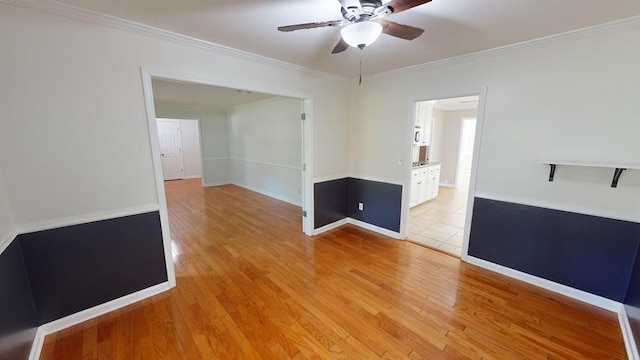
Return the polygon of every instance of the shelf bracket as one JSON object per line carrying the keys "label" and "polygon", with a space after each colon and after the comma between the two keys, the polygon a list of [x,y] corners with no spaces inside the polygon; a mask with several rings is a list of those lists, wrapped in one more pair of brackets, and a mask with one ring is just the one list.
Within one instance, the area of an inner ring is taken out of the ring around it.
{"label": "shelf bracket", "polygon": [[613,181],[612,179],[611,187],[613,188],[617,188],[618,181],[623,171],[628,170],[625,168],[616,168],[614,172]]}
{"label": "shelf bracket", "polygon": [[550,167],[549,180],[547,181],[551,182],[555,179],[554,178],[556,168],[556,164],[549,164]]}

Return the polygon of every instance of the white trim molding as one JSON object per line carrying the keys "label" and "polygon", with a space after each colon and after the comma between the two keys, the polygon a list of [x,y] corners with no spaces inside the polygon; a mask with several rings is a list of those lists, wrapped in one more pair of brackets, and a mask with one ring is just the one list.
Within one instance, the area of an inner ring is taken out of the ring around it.
{"label": "white trim molding", "polygon": [[297,65],[240,50],[203,40],[165,30],[94,11],[55,1],[43,0],[0,0],[0,2],[19,7],[44,11],[60,16],[85,22],[145,35],[155,38],[204,49],[223,55],[231,56],[240,59],[268,65],[291,71],[307,74],[311,73],[317,76],[336,80],[349,81],[346,78],[333,74],[307,68]]}
{"label": "white trim molding", "polygon": [[362,175],[350,175],[346,178],[351,178],[375,182],[379,182],[388,184],[397,185],[403,186],[404,184],[402,180],[393,179],[389,178],[379,178]]}
{"label": "white trim molding", "polygon": [[141,214],[160,210],[158,204],[148,204],[139,206],[127,208],[112,210],[98,212],[62,218],[30,223],[18,226],[17,233],[23,234],[69,226],[82,224],[105,220],[113,219],[128,216]]}
{"label": "white trim molding", "polygon": [[339,220],[316,229],[314,229],[313,234],[313,236],[332,230],[347,224],[349,223],[349,218],[346,218]]}
{"label": "white trim molding", "polygon": [[516,270],[471,256],[467,256],[467,262],[485,269],[490,270],[509,277],[534,285],[588,304],[610,311],[618,313],[622,304],[619,302],[596,295],[561,284],[545,279]]}
{"label": "white trim molding", "polygon": [[245,184],[237,183],[234,182],[233,185],[244,188],[251,191],[282,201],[286,202],[293,205],[301,207],[302,206],[301,202],[291,199],[287,198],[283,196],[265,191],[261,189],[250,186]]}
{"label": "white trim molding", "polygon": [[624,304],[622,304],[618,313],[618,317],[623,338],[628,357],[628,359],[633,360],[640,360],[640,356],[638,350],[632,331],[631,326],[629,322],[629,318],[625,308]]}
{"label": "white trim molding", "polygon": [[402,240],[400,233],[396,232],[374,225],[355,219],[348,217],[326,225],[314,230],[313,235],[318,235],[327,231],[337,228],[346,224],[351,224],[358,227],[375,232],[382,235],[390,237],[395,239]]}
{"label": "white trim molding", "polygon": [[225,181],[224,182],[220,182],[206,183],[202,186],[205,187],[212,187],[226,185],[230,185],[233,183]]}
{"label": "white trim molding", "polygon": [[552,35],[495,48],[457,56],[416,65],[381,73],[363,77],[363,81],[366,82],[381,79],[387,79],[409,74],[418,71],[428,71],[484,59],[511,53],[522,50],[550,45],[564,41],[576,40],[618,29],[629,28],[640,25],[640,15],[628,18],[614,21]]}
{"label": "white trim molding", "polygon": [[349,175],[343,175],[339,176],[328,176],[316,178],[313,180],[313,184],[321,183],[331,181],[346,179],[350,177]]}
{"label": "white trim molding", "polygon": [[274,163],[262,161],[246,159],[242,159],[233,157],[228,158],[231,160],[245,162],[262,165],[276,167],[290,169],[301,171],[303,170],[302,166],[296,166],[281,164]]}
{"label": "white trim molding", "polygon": [[396,239],[401,240],[404,238],[399,234],[401,233],[396,232],[374,225],[352,218],[348,218],[348,223],[362,228],[368,230]]}
{"label": "white trim molding", "polygon": [[640,219],[627,213],[621,213],[594,208],[580,207],[574,206],[570,204],[555,203],[550,201],[530,199],[513,196],[507,196],[481,191],[483,192],[476,192],[475,197],[491,200],[513,203],[516,204],[568,212],[611,219],[640,223]]}
{"label": "white trim molding", "polygon": [[3,236],[0,236],[0,255],[10,246],[19,234],[17,230],[18,229],[13,228],[13,229]]}
{"label": "white trim molding", "polygon": [[[161,162],[161,155],[155,110],[153,99],[152,76],[141,66],[140,73],[147,119],[147,125],[151,154],[151,160],[153,165],[154,179],[159,210],[164,254],[168,280],[171,287],[176,285],[175,271],[173,262],[172,247],[170,235],[170,227],[162,167]],[[203,176],[206,170],[202,168]]]}
{"label": "white trim molding", "polygon": [[90,320],[107,313],[124,307],[171,289],[172,286],[168,281],[139,291],[96,306],[82,311],[48,323],[38,327],[31,349],[28,360],[39,360],[45,337],[50,334],[57,332],[83,322]]}

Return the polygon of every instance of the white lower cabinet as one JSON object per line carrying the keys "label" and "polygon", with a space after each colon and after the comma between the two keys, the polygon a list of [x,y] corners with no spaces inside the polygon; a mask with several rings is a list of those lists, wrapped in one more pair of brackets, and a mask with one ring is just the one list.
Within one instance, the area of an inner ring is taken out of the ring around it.
{"label": "white lower cabinet", "polygon": [[412,170],[410,197],[410,207],[412,207],[434,198],[438,195],[440,172],[440,164],[437,165],[427,166],[415,169]]}

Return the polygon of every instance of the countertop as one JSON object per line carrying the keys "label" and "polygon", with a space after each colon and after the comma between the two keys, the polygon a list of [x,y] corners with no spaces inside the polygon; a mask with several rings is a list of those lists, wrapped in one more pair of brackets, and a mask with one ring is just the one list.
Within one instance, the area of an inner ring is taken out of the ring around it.
{"label": "countertop", "polygon": [[427,162],[421,165],[412,165],[412,169],[414,169],[426,167],[438,165],[442,164],[439,162]]}

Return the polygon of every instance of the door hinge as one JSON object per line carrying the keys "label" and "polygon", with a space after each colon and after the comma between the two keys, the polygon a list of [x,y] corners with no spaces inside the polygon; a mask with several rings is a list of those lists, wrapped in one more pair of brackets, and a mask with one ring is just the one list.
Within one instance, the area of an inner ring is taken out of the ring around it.
{"label": "door hinge", "polygon": [[307,211],[303,210],[302,212],[302,216],[305,217],[307,217]]}
{"label": "door hinge", "polygon": [[302,164],[302,170],[305,171],[306,171],[306,163]]}
{"label": "door hinge", "polygon": [[304,120],[302,121],[306,120],[306,113],[302,113],[301,116],[301,120]]}

